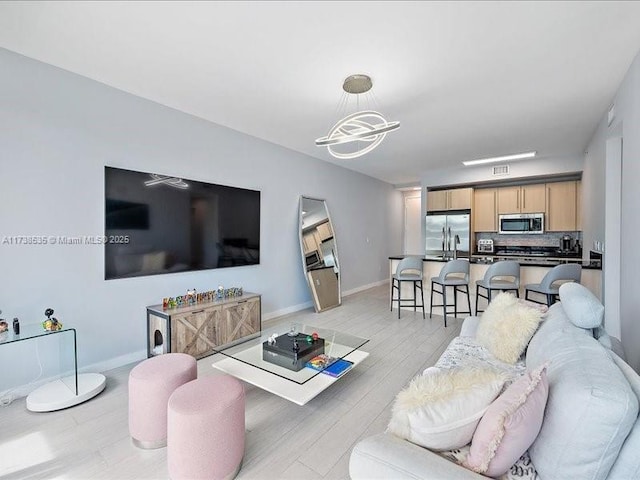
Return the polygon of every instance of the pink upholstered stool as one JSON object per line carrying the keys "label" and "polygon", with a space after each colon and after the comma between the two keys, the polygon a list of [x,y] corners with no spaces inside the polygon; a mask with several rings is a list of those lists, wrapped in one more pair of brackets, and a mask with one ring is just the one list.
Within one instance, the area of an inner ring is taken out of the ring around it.
{"label": "pink upholstered stool", "polygon": [[245,435],[245,409],[244,390],[242,384],[234,377],[223,375],[216,375],[197,379],[178,388],[169,399],[168,410],[168,473],[172,480],[190,479],[225,480],[234,478],[239,471],[244,453]]}
{"label": "pink upholstered stool", "polygon": [[190,355],[179,353],[170,353],[153,357],[143,361],[132,369],[129,376],[129,430],[134,444],[138,447],[148,449],[164,447],[167,443],[167,406],[169,398],[176,388],[195,379],[197,375],[196,359]]}

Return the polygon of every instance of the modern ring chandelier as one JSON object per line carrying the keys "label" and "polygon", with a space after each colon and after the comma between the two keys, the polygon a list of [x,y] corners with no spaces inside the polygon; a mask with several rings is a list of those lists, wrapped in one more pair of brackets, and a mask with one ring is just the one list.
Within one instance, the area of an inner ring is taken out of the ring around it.
{"label": "modern ring chandelier", "polygon": [[144,182],[145,186],[149,187],[151,186],[164,184],[165,185],[180,189],[185,189],[190,186],[183,180],[179,178],[166,176],[155,174],[150,174],[151,179]]}
{"label": "modern ring chandelier", "polygon": [[[401,124],[397,121],[389,122],[378,112],[372,109],[359,111],[346,116],[339,121],[331,128],[326,136],[319,138],[315,141],[317,146],[326,146],[331,155],[339,159],[351,159],[359,157],[375,149],[382,141],[388,132],[397,129]],[[346,106],[348,102],[348,95],[356,95],[356,101],[359,110],[359,95],[372,89],[372,82],[369,76],[362,74],[356,74],[346,78],[343,85],[343,89],[347,94],[341,103]]]}

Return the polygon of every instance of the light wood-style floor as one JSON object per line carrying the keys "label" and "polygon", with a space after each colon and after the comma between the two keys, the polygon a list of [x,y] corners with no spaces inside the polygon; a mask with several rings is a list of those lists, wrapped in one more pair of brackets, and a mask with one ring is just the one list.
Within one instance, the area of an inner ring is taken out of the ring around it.
{"label": "light wood-style floor", "polygon": [[[319,314],[306,310],[276,320],[289,323],[294,321],[340,330],[370,339],[363,349],[371,353],[364,362],[305,406],[301,407],[250,385],[246,385],[246,453],[238,479],[348,479],[348,462],[351,449],[359,439],[385,430],[395,395],[412,377],[434,364],[451,339],[459,334],[461,319],[451,320],[445,330],[441,315],[423,321],[421,313],[403,310],[401,320],[397,319],[397,311],[389,312],[388,287],[381,286],[345,298],[341,307]],[[39,414],[26,411],[24,399],[17,399],[9,406],[0,408],[0,479],[167,479],[166,449],[140,450],[133,446],[128,435],[127,416],[127,379],[133,364],[104,373],[108,376],[105,392],[89,402],[63,411]],[[217,374],[206,357],[198,362],[199,375]]]}

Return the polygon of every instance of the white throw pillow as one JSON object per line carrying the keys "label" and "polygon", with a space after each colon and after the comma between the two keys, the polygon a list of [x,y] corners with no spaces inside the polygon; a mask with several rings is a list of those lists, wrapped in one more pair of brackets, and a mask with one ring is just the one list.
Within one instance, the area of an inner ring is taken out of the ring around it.
{"label": "white throw pillow", "polygon": [[562,306],[565,312],[573,324],[583,329],[596,328],[602,324],[604,313],[604,307],[594,294],[581,284],[571,282],[562,284],[559,289],[559,294]]}
{"label": "white throw pillow", "polygon": [[509,364],[515,364],[526,348],[531,338],[537,329],[540,322],[542,313],[538,310],[519,303],[517,298],[510,293],[500,292],[491,302],[481,317],[476,336],[477,342],[485,347],[498,359]]}
{"label": "white throw pillow", "polygon": [[389,424],[388,431],[411,442],[433,450],[447,450],[464,446],[470,442],[477,425],[489,405],[500,393],[507,378],[506,374],[490,369],[456,369],[442,370],[434,368],[415,378],[397,396],[392,409],[392,417]]}

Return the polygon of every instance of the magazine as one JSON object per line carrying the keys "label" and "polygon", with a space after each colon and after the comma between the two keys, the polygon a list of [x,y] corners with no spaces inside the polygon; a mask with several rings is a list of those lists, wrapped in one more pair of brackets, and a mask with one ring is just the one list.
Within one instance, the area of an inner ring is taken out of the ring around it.
{"label": "magazine", "polygon": [[325,354],[321,354],[314,357],[306,363],[306,366],[315,370],[321,371],[331,365],[338,360],[338,358],[332,357]]}
{"label": "magazine", "polygon": [[339,359],[323,370],[322,373],[338,378],[352,368],[353,362],[343,359]]}

